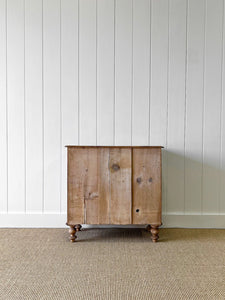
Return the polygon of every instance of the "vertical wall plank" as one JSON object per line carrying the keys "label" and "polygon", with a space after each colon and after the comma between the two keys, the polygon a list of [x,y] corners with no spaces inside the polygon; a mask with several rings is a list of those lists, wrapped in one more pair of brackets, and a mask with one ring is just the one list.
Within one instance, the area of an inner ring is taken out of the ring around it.
{"label": "vertical wall plank", "polygon": [[97,9],[97,106],[97,144],[102,145],[113,145],[114,139],[114,70],[114,0],[98,0]]}
{"label": "vertical wall plank", "polygon": [[150,0],[134,0],[133,5],[133,107],[132,112],[133,116],[132,121],[132,141],[133,145],[148,145],[149,113],[149,88],[150,80],[149,76],[150,66]]}
{"label": "vertical wall plank", "polygon": [[79,67],[78,58],[78,20],[78,0],[65,0],[61,2],[61,100],[62,132],[62,143],[61,147],[62,151],[62,163],[61,167],[62,181],[62,188],[61,211],[66,212],[67,182],[67,158],[65,145],[78,144],[79,125],[78,114],[78,65]]}
{"label": "vertical wall plank", "polygon": [[132,1],[128,0],[116,0],[115,33],[115,141],[116,145],[131,145],[131,115],[132,93]]}
{"label": "vertical wall plank", "polygon": [[202,177],[202,127],[204,87],[204,35],[205,13],[205,0],[196,1],[194,0],[189,0],[188,7],[187,49],[187,62],[186,105],[186,121],[185,144],[185,213],[201,213],[201,201],[202,193],[201,189]]}
{"label": "vertical wall plank", "polygon": [[43,168],[42,163],[43,159],[42,150],[43,145],[42,140],[42,0],[26,0],[25,3],[25,92],[26,138],[26,212],[42,212],[43,178]]}
{"label": "vertical wall plank", "polygon": [[170,0],[169,17],[169,54],[168,58],[169,62],[168,83],[168,118],[167,141],[168,152],[167,155],[167,170],[168,174],[167,179],[167,212],[184,212],[184,157],[185,113],[185,103],[186,99],[185,95],[186,81],[186,1],[174,0]]}
{"label": "vertical wall plank", "polygon": [[165,146],[166,144],[167,112],[167,86],[168,42],[168,0],[152,0],[152,8],[151,31],[151,82],[150,105],[150,145],[160,145]]}
{"label": "vertical wall plank", "polygon": [[7,81],[8,89],[8,208],[9,212],[25,212],[25,138],[24,131],[25,127],[24,118],[25,117],[24,112],[24,0],[19,0],[17,1],[9,0],[7,2],[7,73],[8,77]]}
{"label": "vertical wall plank", "polygon": [[221,142],[220,163],[220,191],[220,196],[219,209],[221,214],[225,214],[225,119],[224,115],[225,109],[225,97],[224,99],[225,91],[225,41],[225,4],[224,2],[223,17],[223,41],[222,66],[222,70],[221,77],[222,83],[221,108]]}
{"label": "vertical wall plank", "polygon": [[96,143],[96,84],[96,0],[80,0],[79,3],[79,69],[79,106],[80,110],[79,114],[80,118],[80,144],[85,145],[95,145]]}
{"label": "vertical wall plank", "polygon": [[[167,140],[166,136],[167,132],[167,94],[168,84],[167,80],[168,62],[168,8],[169,10],[168,0],[152,0],[151,11],[151,54],[150,95],[150,105],[149,126],[150,124],[149,133],[149,137],[150,145],[160,145],[166,148]],[[162,208],[163,212],[166,211],[166,193],[167,153],[164,149],[162,153],[162,190],[163,188],[162,197]]]}
{"label": "vertical wall plank", "polygon": [[222,0],[207,0],[206,21],[206,25],[205,30],[206,30],[205,53],[205,93],[204,106],[203,151],[203,188],[202,211],[204,213],[219,213],[219,201],[220,163],[220,120],[221,98],[221,74],[222,42],[222,24],[223,4]]}
{"label": "vertical wall plank", "polygon": [[60,149],[61,145],[60,140],[60,67],[60,0],[45,0],[43,10],[43,64],[44,86],[44,166],[44,212],[52,211],[59,212],[60,208]]}
{"label": "vertical wall plank", "polygon": [[7,125],[7,79],[6,60],[7,56],[6,49],[6,33],[7,29],[6,24],[6,0],[0,0],[0,43],[1,47],[0,48],[0,167],[0,212],[7,212],[7,179],[8,175],[7,166]]}

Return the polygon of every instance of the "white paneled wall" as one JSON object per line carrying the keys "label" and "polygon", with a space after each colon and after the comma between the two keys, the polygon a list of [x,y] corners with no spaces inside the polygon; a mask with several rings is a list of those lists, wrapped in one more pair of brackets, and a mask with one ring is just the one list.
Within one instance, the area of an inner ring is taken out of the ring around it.
{"label": "white paneled wall", "polygon": [[0,226],[64,226],[66,219],[66,145],[161,145],[165,147],[163,154],[163,221],[165,226],[210,227],[225,227],[225,117],[224,113],[225,65],[225,0],[4,0],[0,1]]}

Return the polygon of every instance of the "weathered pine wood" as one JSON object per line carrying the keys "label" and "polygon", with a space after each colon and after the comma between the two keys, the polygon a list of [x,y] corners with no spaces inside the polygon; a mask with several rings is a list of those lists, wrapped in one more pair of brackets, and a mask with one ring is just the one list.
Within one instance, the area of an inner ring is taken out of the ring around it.
{"label": "weathered pine wood", "polygon": [[70,227],[70,239],[73,243],[76,238],[75,233],[81,229],[81,224],[116,224],[120,225],[131,224],[150,224],[146,229],[152,233],[152,241],[156,242],[158,238],[158,228],[161,224],[161,147],[120,147],[70,146],[68,150],[68,214],[67,223]]}
{"label": "weathered pine wood", "polygon": [[70,235],[70,240],[72,243],[76,241],[74,240],[78,237],[74,234],[76,234],[76,230],[74,226],[73,225],[69,225],[70,227],[69,231]]}
{"label": "weathered pine wood", "polygon": [[68,223],[71,224],[83,223],[90,224],[109,224],[109,200],[110,194],[108,162],[109,160],[109,149],[85,148],[70,148],[68,151]]}
{"label": "weathered pine wood", "polygon": [[68,168],[67,166],[68,177],[67,181],[68,189],[67,218],[67,222],[70,226],[79,223],[83,224],[85,220],[84,217],[84,186],[83,182],[85,177],[86,170],[88,165],[87,158],[88,149],[75,148],[77,149],[68,149]]}
{"label": "weathered pine wood", "polygon": [[158,238],[159,240],[159,234],[158,236],[159,230],[157,225],[151,225],[151,228],[150,229],[152,242],[157,242]]}
{"label": "weathered pine wood", "polygon": [[109,224],[109,213],[110,191],[110,185],[108,164],[109,162],[109,149],[105,148],[103,149],[91,148],[89,149],[88,158],[87,175],[86,182],[84,182],[84,186],[85,192],[84,198],[86,210],[85,224]]}
{"label": "weathered pine wood", "polygon": [[133,149],[133,203],[132,208],[133,224],[161,224],[161,149],[157,148],[146,148],[142,149]]}
{"label": "weathered pine wood", "polygon": [[118,148],[110,149],[110,160],[109,164],[110,168],[110,187],[111,191],[110,208],[110,224],[131,224],[132,220],[131,219],[131,203],[132,199],[131,194],[131,149],[127,148],[122,149]]}

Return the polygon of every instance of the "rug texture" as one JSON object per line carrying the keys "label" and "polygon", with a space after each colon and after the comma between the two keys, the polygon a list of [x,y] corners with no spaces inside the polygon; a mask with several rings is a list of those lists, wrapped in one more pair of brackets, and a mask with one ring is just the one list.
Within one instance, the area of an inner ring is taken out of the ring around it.
{"label": "rug texture", "polygon": [[0,229],[0,299],[5,300],[18,299],[25,300],[40,299],[85,300],[115,300],[182,299],[211,299],[220,300],[225,299],[225,230],[189,229],[160,229],[160,239],[158,243],[151,243],[150,234],[143,229],[129,229],[125,228],[99,229],[85,229],[77,234],[79,239],[73,244],[68,241],[68,230],[64,229]]}

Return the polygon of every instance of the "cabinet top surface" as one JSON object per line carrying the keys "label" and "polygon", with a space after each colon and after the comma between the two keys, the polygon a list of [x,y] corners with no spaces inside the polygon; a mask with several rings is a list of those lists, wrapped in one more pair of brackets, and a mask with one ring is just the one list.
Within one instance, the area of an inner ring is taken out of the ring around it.
{"label": "cabinet top surface", "polygon": [[85,148],[165,148],[162,146],[95,146],[79,145],[67,145],[64,147],[71,148],[69,147]]}

